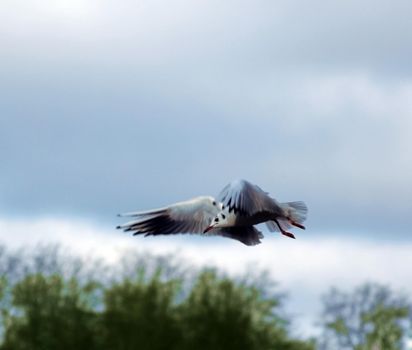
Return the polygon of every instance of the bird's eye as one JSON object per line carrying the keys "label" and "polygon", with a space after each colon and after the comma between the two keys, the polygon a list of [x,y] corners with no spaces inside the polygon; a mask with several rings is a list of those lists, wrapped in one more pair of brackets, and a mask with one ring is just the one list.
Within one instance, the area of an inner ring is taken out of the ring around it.
{"label": "bird's eye", "polygon": [[224,214],[222,214],[222,218],[225,219],[226,218]]}
{"label": "bird's eye", "polygon": [[216,205],[216,201],[213,201],[212,205],[213,204],[215,207]]}
{"label": "bird's eye", "polygon": [[226,208],[224,207],[226,206],[222,205],[222,209]]}
{"label": "bird's eye", "polygon": [[217,218],[215,218],[214,221],[217,222],[220,220]]}

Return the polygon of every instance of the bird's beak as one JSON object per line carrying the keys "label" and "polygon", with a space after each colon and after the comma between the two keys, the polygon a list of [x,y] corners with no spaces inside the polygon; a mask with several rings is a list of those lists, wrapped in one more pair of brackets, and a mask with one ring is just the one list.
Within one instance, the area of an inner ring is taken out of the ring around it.
{"label": "bird's beak", "polygon": [[212,225],[208,226],[203,232],[204,233],[206,233],[213,229],[215,227]]}

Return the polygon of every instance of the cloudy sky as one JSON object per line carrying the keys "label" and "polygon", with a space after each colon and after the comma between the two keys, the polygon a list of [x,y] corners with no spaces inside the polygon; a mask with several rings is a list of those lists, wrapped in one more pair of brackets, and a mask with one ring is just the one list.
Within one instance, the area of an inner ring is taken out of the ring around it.
{"label": "cloudy sky", "polygon": [[[290,311],[301,310],[299,319],[304,330],[315,316],[319,295],[330,286],[350,287],[368,278],[411,291],[412,205],[412,42],[411,1],[377,1],[240,1],[24,0],[3,0],[0,15],[0,241],[9,245],[58,241],[77,249],[88,247],[111,258],[123,247],[158,252],[177,251],[196,264],[212,263],[233,272],[253,262],[269,270],[291,295]],[[308,229],[291,242],[279,236],[266,238],[260,247],[249,248],[218,238],[179,237],[155,239],[131,238],[113,230],[118,212],[156,207],[201,194],[216,195],[225,184],[235,178],[247,178],[281,200],[305,200],[309,208]]]}

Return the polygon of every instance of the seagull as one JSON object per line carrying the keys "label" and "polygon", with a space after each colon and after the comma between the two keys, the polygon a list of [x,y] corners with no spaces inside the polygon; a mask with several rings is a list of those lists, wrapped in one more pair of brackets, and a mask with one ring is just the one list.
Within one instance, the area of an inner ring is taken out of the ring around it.
{"label": "seagull", "polygon": [[289,238],[296,238],[293,234],[287,231],[293,226],[305,229],[302,223],[306,220],[307,208],[304,202],[300,201],[280,203],[259,187],[245,180],[235,180],[225,186],[216,199],[211,196],[201,196],[157,209],[119,214],[122,217],[133,217],[133,220],[118,226],[117,229],[122,229],[126,232],[133,232],[133,235],[142,234],[146,236],[155,235],[185,233],[221,236],[237,240],[246,245],[251,246],[259,244],[264,235],[253,226],[265,222],[270,232],[278,231]]}

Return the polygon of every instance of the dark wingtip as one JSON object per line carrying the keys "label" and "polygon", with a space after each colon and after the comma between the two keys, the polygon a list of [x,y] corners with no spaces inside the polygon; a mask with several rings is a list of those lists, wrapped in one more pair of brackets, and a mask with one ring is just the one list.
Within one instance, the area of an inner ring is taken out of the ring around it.
{"label": "dark wingtip", "polygon": [[115,229],[121,229],[121,226],[119,225],[115,227],[117,228]]}

